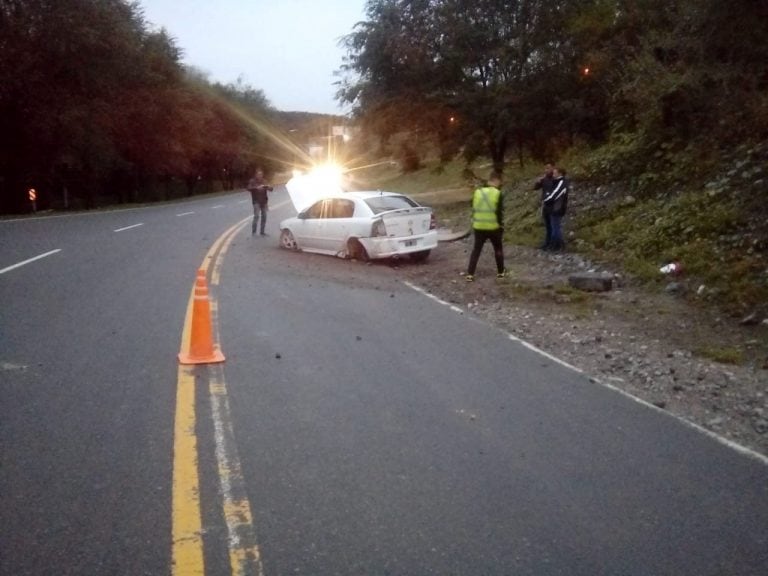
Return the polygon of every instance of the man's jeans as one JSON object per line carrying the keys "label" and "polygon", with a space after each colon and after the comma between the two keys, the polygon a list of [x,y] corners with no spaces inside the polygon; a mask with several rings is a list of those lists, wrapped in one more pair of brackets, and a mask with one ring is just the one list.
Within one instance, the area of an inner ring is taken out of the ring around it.
{"label": "man's jeans", "polygon": [[545,238],[541,246],[541,248],[546,250],[552,247],[552,213],[547,212],[542,209],[542,218],[545,228]]}
{"label": "man's jeans", "polygon": [[[268,212],[267,204],[254,203],[253,206],[254,214],[252,224],[252,235],[256,234],[257,229],[259,229],[261,234],[265,234],[265,228],[267,217],[267,210]],[[260,220],[260,228],[259,225],[259,218]]]}
{"label": "man's jeans", "polygon": [[551,229],[551,239],[548,248],[552,250],[562,250],[565,246],[562,234],[562,215],[549,214],[547,216],[549,220],[549,225]]}

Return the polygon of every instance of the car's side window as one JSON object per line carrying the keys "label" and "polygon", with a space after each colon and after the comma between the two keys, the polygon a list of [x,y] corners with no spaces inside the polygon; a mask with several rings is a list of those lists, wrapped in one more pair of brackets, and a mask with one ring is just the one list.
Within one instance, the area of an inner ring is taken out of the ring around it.
{"label": "car's side window", "polygon": [[354,213],[354,202],[344,199],[335,199],[333,201],[332,218],[351,218]]}
{"label": "car's side window", "polygon": [[348,218],[352,217],[354,213],[354,202],[346,199],[334,199],[328,198],[317,202],[308,209],[307,214],[309,218],[316,219],[325,219]]}
{"label": "car's side window", "polygon": [[308,216],[313,219],[326,218],[328,217],[329,200],[321,200],[312,205],[308,212]]}
{"label": "car's side window", "polygon": [[333,218],[333,209],[334,199],[325,199],[322,204],[322,209],[321,218],[326,219]]}

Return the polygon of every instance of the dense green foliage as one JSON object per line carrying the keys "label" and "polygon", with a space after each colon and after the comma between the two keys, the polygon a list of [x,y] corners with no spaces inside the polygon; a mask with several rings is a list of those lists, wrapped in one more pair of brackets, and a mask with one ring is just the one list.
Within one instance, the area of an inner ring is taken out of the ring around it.
{"label": "dense green foliage", "polygon": [[705,165],[717,160],[716,149],[746,140],[763,140],[768,134],[768,3],[754,0],[582,0],[368,0],[367,17],[346,39],[347,51],[338,98],[354,105],[361,120],[387,140],[397,133],[408,133],[403,147],[425,151],[428,143],[438,146],[445,159],[461,149],[469,160],[482,153],[491,158],[496,169],[502,169],[514,150],[516,158],[553,158],[575,143],[618,142],[617,155],[599,167],[617,177],[643,172],[650,157],[657,173],[665,169],[664,158],[688,148],[692,140],[707,139],[711,152],[702,160]]}
{"label": "dense green foliage", "polygon": [[181,51],[164,30],[150,31],[138,3],[121,0],[0,0],[0,212],[29,211],[26,190],[33,186],[38,192],[37,207],[91,207],[106,203],[151,201],[231,185],[252,170],[254,163],[267,164],[275,145],[241,118],[243,114],[265,118],[272,112],[262,92],[246,86],[210,84],[203,75],[185,69],[180,63]]}

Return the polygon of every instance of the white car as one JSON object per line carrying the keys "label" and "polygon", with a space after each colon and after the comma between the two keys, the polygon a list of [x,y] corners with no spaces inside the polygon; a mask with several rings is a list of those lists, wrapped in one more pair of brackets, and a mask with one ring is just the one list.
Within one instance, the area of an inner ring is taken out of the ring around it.
{"label": "white car", "polygon": [[419,205],[416,201],[402,194],[379,191],[358,191],[348,192],[338,191],[314,202],[295,216],[280,222],[280,245],[287,249],[305,251],[363,260],[407,256],[415,261],[425,261],[437,244],[436,222],[432,208]]}

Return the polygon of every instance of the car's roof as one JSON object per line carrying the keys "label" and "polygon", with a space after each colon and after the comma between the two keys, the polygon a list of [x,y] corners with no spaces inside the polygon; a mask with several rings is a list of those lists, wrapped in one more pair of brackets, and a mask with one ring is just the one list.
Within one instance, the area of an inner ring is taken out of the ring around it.
{"label": "car's roof", "polygon": [[387,196],[404,196],[404,194],[386,191],[350,191],[345,193],[342,195],[361,199],[364,200],[372,197]]}

